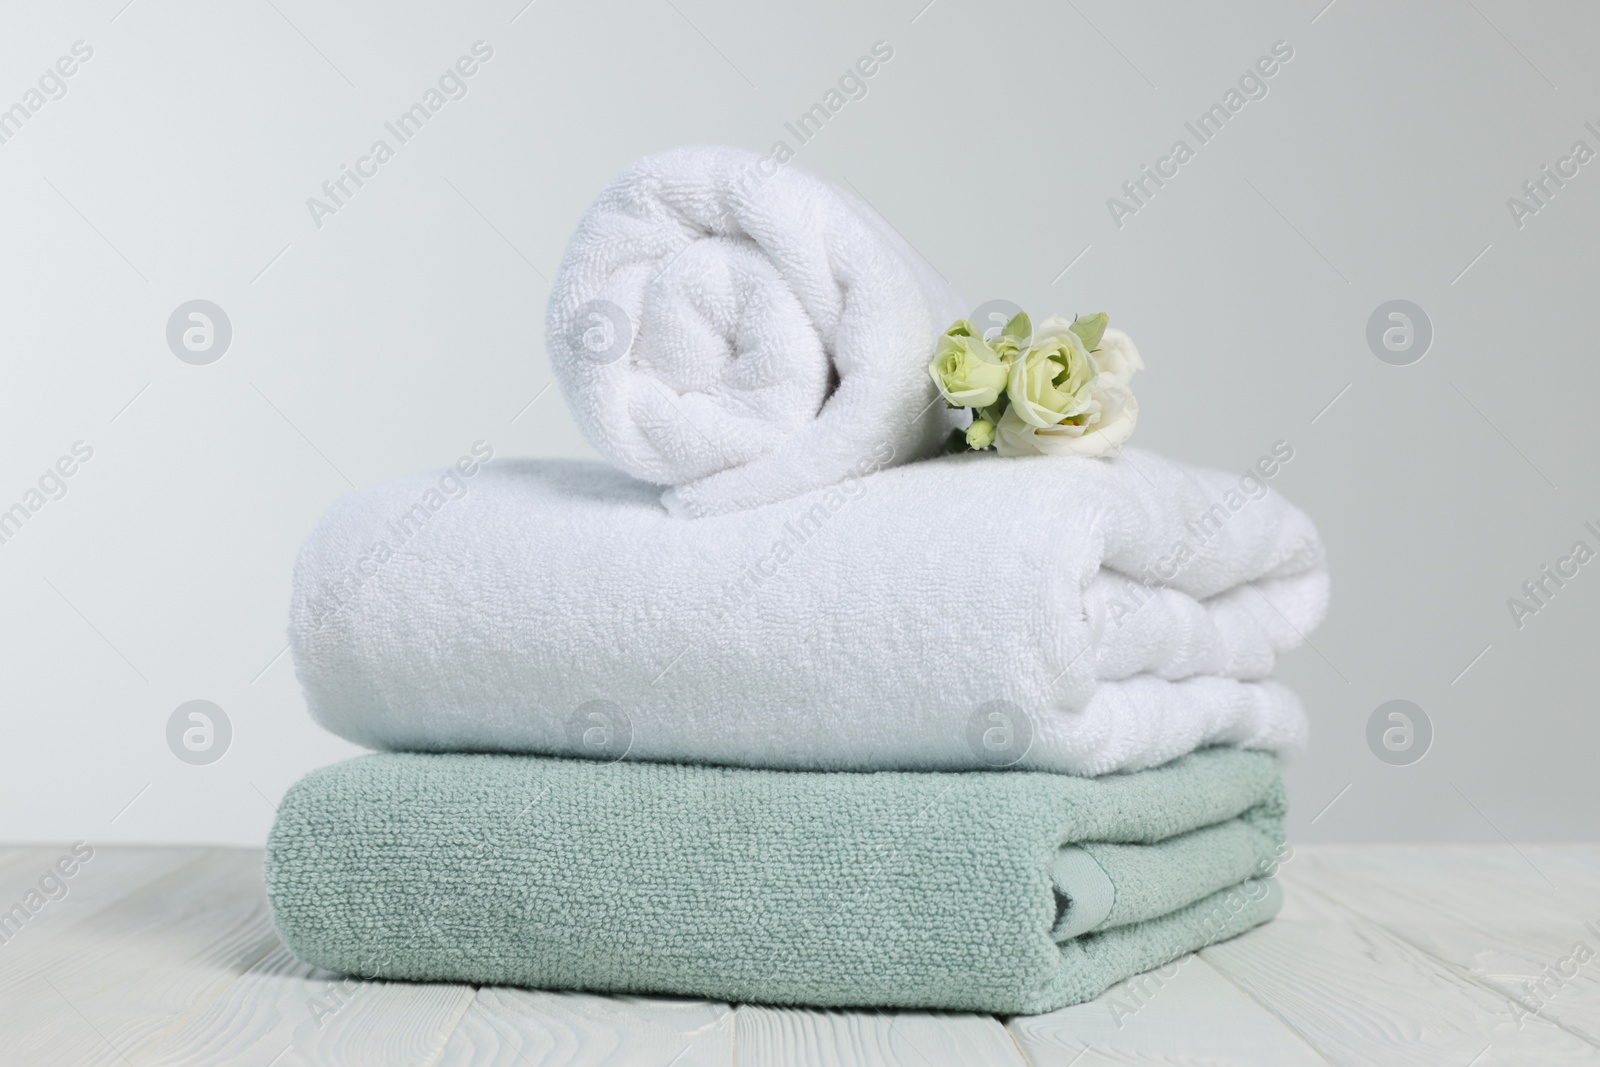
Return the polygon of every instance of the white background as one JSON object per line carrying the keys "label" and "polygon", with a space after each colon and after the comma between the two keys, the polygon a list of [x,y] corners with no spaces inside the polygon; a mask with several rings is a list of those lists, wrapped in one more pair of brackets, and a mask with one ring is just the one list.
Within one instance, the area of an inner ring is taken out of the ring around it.
{"label": "white background", "polygon": [[[355,752],[308,720],[284,646],[290,571],[299,541],[342,492],[452,460],[481,438],[503,455],[589,455],[553,388],[542,342],[543,303],[566,236],[602,184],[639,155],[687,142],[722,142],[765,151],[878,39],[895,55],[795,160],[859,191],[975,302],[1000,295],[1041,311],[1109,311],[1145,352],[1138,445],[1240,472],[1282,439],[1296,454],[1273,486],[1312,514],[1327,537],[1335,578],[1332,617],[1282,668],[1313,716],[1313,747],[1291,770],[1296,840],[1592,838],[1595,833],[1600,562],[1589,565],[1519,631],[1505,601],[1599,522],[1595,289],[1600,162],[1591,163],[1519,230],[1505,200],[1600,122],[1600,10],[1491,0],[1404,6],[1368,0],[1213,4],[900,2],[789,7],[678,0],[416,4],[109,0],[89,4],[9,6],[0,22],[0,107],[17,100],[79,39],[94,55],[0,150],[1,508],[14,503],[78,439],[95,455],[1,550],[0,839],[261,842],[280,794],[303,772]],[[316,228],[305,203],[479,39],[495,56],[343,209]],[[1119,230],[1105,202],[1176,139],[1278,40],[1295,55],[1230,124]],[[1376,705],[1398,696],[1421,704],[1437,732],[1426,759],[1391,768],[1368,751],[1364,726]],[[1436,329],[1431,352],[1407,368],[1381,364],[1364,341],[1368,314],[1392,297],[1418,302]],[[217,302],[233,323],[232,348],[209,367],[180,363],[164,342],[172,309],[195,297]],[[192,768],[166,748],[167,716],[195,697],[222,705],[235,731],[222,761]]]}

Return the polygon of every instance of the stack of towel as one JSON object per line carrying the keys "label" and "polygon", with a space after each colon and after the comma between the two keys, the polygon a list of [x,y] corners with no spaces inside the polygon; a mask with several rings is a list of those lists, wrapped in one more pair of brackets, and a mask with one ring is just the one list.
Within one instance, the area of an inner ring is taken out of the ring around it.
{"label": "stack of towel", "polygon": [[1304,744],[1305,718],[1292,692],[1268,679],[1276,657],[1320,621],[1328,599],[1323,549],[1309,520],[1255,480],[1189,468],[1129,448],[1116,458],[933,456],[949,427],[925,369],[938,331],[965,310],[936,274],[861,202],[798,170],[729,149],[685,149],[642,160],[610,186],[580,225],[552,291],[546,340],[576,420],[612,464],[494,459],[485,445],[449,470],[357,492],[337,504],[308,541],[296,569],[290,645],[313,715],[338,735],[383,751],[312,773],[288,792],[270,839],[265,873],[282,937],[307,962],[362,975],[834,1006],[902,1006],[1025,1014],[1089,999],[1117,981],[1264,921],[1274,912],[1285,806],[1278,758]]}

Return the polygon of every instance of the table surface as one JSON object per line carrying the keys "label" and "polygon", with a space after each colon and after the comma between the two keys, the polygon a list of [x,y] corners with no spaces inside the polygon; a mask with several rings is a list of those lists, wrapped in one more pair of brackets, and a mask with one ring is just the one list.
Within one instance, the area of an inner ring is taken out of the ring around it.
{"label": "table surface", "polygon": [[[922,1067],[962,1064],[1211,1067],[1226,1065],[1600,1065],[1600,849],[1599,845],[1300,847],[1282,871],[1287,904],[1275,922],[1149,976],[1121,984],[1090,1003],[1035,1017],[882,1011],[810,1011],[666,998],[612,997],[461,985],[345,982],[294,960],[272,930],[262,888],[259,850],[104,846],[74,872],[36,912],[0,946],[0,1064],[155,1065],[557,1065],[904,1064]],[[0,848],[0,909],[22,902],[68,850],[64,844]]]}

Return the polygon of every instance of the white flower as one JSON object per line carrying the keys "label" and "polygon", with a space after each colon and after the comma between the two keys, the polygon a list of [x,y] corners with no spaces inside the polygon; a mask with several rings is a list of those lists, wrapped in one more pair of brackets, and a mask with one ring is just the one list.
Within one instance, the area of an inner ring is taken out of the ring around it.
{"label": "white flower", "polygon": [[929,373],[949,406],[983,408],[993,405],[1006,388],[1009,376],[1008,367],[991,346],[975,333],[975,328],[967,320],[959,320],[938,339],[934,360],[928,366]]}
{"label": "white flower", "polygon": [[1116,379],[1125,387],[1130,386],[1133,375],[1144,368],[1143,360],[1130,337],[1124,331],[1107,327],[1100,343],[1090,354],[1101,372]]}
{"label": "white flower", "polygon": [[[1033,425],[1041,419],[1025,419],[1014,402],[1004,413],[996,426],[995,448],[1000,455],[1024,455],[1039,454],[1096,457],[1113,453],[1129,439],[1137,423],[1138,405],[1129,383],[1134,374],[1145,366],[1132,340],[1122,331],[1108,328],[1090,356],[1098,372],[1084,389],[1088,400],[1061,421],[1045,426]],[[1054,315],[1039,326],[1035,343],[1067,334],[1070,321]]]}
{"label": "white flower", "polygon": [[1098,372],[1081,339],[1067,329],[1035,335],[1034,344],[1012,361],[1006,392],[1009,402],[1007,413],[1015,412],[1018,420],[1035,427],[1048,427],[1085,412],[1090,404],[1090,388]]}

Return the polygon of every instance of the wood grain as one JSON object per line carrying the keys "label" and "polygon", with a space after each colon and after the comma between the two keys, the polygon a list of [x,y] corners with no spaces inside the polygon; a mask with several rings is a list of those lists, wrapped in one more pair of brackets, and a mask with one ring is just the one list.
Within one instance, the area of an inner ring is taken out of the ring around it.
{"label": "wood grain", "polygon": [[854,1067],[858,1065],[909,1065],[932,1067],[981,1064],[1026,1065],[1026,1060],[1006,1030],[993,1017],[951,1013],[830,1011],[742,1006],[734,1013],[739,1064],[790,1065],[813,1067]]}
{"label": "wood grain", "polygon": [[[0,998],[12,983],[36,975],[59,952],[54,940],[67,935],[73,927],[136,890],[182,866],[194,862],[198,850],[191,848],[97,848],[94,857],[66,881],[66,895],[43,906],[0,949]],[[0,908],[20,902],[28,889],[37,887],[43,874],[56,869],[53,864],[66,852],[66,846],[49,846],[23,850],[0,871]]]}
{"label": "wood grain", "polygon": [[1041,1067],[1094,1067],[1099,1064],[1269,1064],[1278,1067],[1325,1067],[1327,1061],[1294,1031],[1258,1005],[1199,956],[1192,955],[1162,969],[1118,984],[1093,1001],[1037,1016],[1012,1018],[1007,1025],[1032,1063]]}
{"label": "wood grain", "polygon": [[[466,987],[375,984],[363,992],[345,992],[342,1001],[328,996],[328,980],[290,958],[270,926],[260,875],[260,853],[252,850],[188,850],[157,877],[130,886],[115,901],[71,926],[51,933],[47,958],[29,961],[40,965],[13,982],[0,1006],[0,1033],[26,1032],[16,1051],[30,1057],[22,1062],[96,1065],[181,1064],[407,1063],[436,1054],[472,994]],[[307,1001],[319,995],[329,1011],[313,1014]]]}
{"label": "wood grain", "polygon": [[1285,868],[1286,906],[1278,918],[1259,930],[1205,950],[1202,957],[1260,1005],[1292,1028],[1331,1063],[1352,1067],[1455,1064],[1491,1067],[1532,1064],[1600,1064],[1600,1050],[1543,1019],[1519,1022],[1508,1001],[1313,889],[1307,863]]}
{"label": "wood grain", "polygon": [[473,996],[471,987],[442,983],[362,982],[330,974],[296,961],[281,943],[210,998],[200,1000],[167,1027],[160,1039],[140,1054],[137,1063],[158,1067],[215,1064],[296,1067],[319,1065],[359,1067],[434,1063]]}
{"label": "wood grain", "polygon": [[1600,867],[1600,846],[1565,850],[1590,857],[1587,866],[1543,849],[1536,860],[1507,847],[1430,850],[1424,863],[1413,849],[1344,849],[1323,851],[1306,858],[1303,873],[1320,891],[1422,951],[1453,966],[1462,974],[1600,1047],[1600,888],[1587,873]]}
{"label": "wood grain", "polygon": [[680,1067],[726,1067],[733,1062],[733,1017],[728,1005],[687,999],[617,997],[482,987],[451,1035],[438,1067],[563,1067],[620,1067],[633,1064]]}

